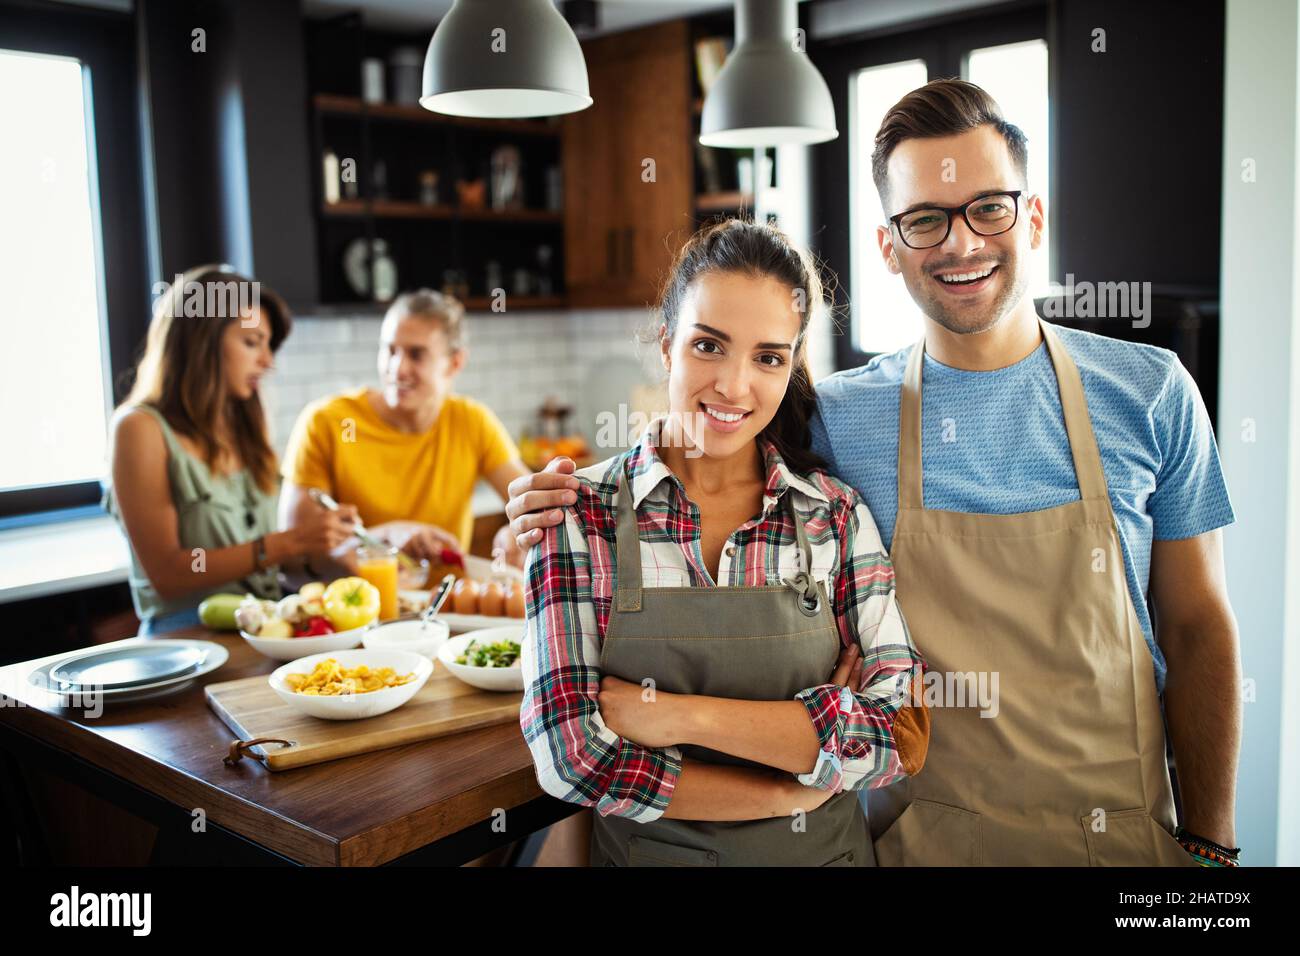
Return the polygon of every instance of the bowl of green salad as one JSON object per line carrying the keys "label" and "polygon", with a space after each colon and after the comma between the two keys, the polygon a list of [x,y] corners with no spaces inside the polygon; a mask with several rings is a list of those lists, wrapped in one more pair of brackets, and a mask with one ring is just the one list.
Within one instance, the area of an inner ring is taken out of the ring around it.
{"label": "bowl of green salad", "polygon": [[449,638],[437,650],[437,660],[455,677],[477,688],[492,691],[523,691],[523,680],[520,656],[523,633],[522,621],[511,625],[477,630]]}

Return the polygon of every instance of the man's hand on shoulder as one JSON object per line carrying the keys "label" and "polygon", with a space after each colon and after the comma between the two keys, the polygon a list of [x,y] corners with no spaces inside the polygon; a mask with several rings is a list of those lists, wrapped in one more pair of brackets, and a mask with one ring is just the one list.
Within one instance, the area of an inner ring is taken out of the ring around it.
{"label": "man's hand on shoulder", "polygon": [[544,528],[559,525],[563,520],[562,507],[576,503],[579,481],[573,475],[577,465],[568,457],[557,457],[547,464],[543,471],[520,477],[511,482],[508,489],[510,497],[505,510],[518,546],[523,551],[541,541]]}

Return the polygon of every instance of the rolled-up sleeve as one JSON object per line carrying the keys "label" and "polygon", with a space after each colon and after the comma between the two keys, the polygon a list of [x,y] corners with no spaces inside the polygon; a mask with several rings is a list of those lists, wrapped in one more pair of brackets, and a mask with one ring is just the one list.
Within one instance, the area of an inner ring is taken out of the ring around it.
{"label": "rolled-up sleeve", "polygon": [[916,774],[924,764],[929,738],[929,715],[924,705],[922,686],[925,664],[911,638],[895,597],[894,573],[869,510],[860,498],[838,514],[839,565],[834,584],[834,613],[844,647],[856,642],[862,651],[862,679],[858,687],[845,687],[829,683],[805,689],[795,696],[806,706],[822,747],[813,771],[795,777],[806,785],[833,791],[881,787],[903,776]]}
{"label": "rolled-up sleeve", "polygon": [[539,784],[552,797],[594,808],[599,814],[623,816],[648,823],[664,815],[681,771],[681,753],[678,747],[648,748],[622,738],[605,724],[598,709],[600,643],[592,586],[590,553],[586,534],[575,509],[584,505],[580,498],[579,505],[565,509],[565,522],[547,530],[542,541],[530,550],[525,568],[527,629],[520,653],[525,689],[520,716],[521,727],[533,759]]}

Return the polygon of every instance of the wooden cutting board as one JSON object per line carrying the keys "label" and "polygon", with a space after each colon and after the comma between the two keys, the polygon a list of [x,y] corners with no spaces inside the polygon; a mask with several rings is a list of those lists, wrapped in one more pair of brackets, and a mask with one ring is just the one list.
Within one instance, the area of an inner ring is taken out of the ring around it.
{"label": "wooden cutting board", "polygon": [[358,720],[327,720],[303,714],[282,701],[270,687],[265,675],[209,685],[204,689],[210,707],[243,742],[268,737],[292,741],[291,747],[268,743],[248,748],[246,755],[260,760],[273,772],[303,766],[520,719],[522,692],[489,692],[475,688],[452,676],[439,664],[426,683],[410,701],[389,713]]}

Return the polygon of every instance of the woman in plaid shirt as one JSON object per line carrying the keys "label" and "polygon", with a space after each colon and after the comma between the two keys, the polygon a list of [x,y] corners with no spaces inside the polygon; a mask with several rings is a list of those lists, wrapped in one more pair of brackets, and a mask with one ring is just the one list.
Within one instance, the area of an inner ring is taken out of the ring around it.
{"label": "woman in plaid shirt", "polygon": [[548,528],[527,562],[527,631],[522,652],[525,686],[521,723],[542,788],[557,798],[594,807],[593,864],[871,865],[871,850],[855,792],[917,773],[924,761],[930,724],[918,690],[924,667],[894,600],[893,571],[869,511],[853,489],[822,471],[808,447],[807,422],[815,400],[803,350],[810,308],[822,302],[816,268],[773,227],[732,220],[702,229],[681,251],[660,304],[659,344],[668,379],[670,412],[649,425],[631,450],[575,473],[581,485],[559,526]]}

